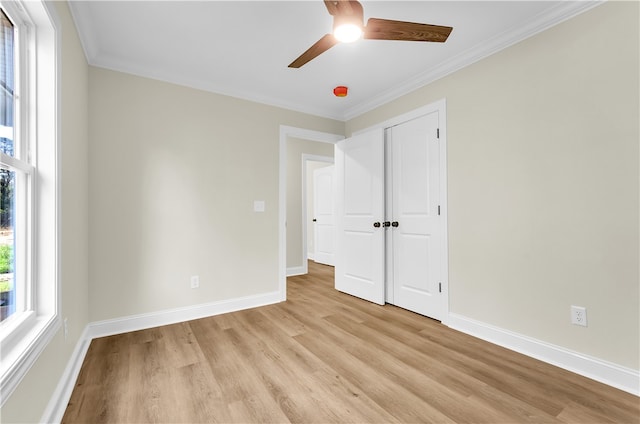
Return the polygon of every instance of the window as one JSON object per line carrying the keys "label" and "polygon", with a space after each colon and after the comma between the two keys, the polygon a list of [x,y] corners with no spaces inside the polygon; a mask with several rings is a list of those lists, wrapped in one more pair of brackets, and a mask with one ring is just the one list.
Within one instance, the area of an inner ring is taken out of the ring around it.
{"label": "window", "polygon": [[54,7],[42,1],[0,1],[0,407],[5,402],[36,359],[60,328],[58,285],[58,193],[57,162],[58,158],[57,91],[57,38]]}
{"label": "window", "polygon": [[14,72],[17,40],[15,26],[3,10],[0,10],[0,321],[19,315],[30,307],[28,303],[30,285],[24,267],[17,268],[15,263],[21,263],[28,256],[28,251],[24,251],[24,247],[30,247],[26,241],[30,229],[29,221],[24,219],[29,208],[29,200],[30,182],[33,178],[33,168],[26,159],[28,155],[28,149],[21,145],[22,138],[15,129],[16,111],[19,111]]}

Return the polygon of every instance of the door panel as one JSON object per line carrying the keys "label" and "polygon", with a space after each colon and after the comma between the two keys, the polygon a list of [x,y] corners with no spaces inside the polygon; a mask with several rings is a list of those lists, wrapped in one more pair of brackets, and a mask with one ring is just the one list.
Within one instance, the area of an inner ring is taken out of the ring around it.
{"label": "door panel", "polygon": [[398,222],[398,227],[390,227],[392,248],[393,302],[396,305],[436,319],[442,319],[444,298],[439,291],[439,284],[441,277],[440,242],[441,220],[438,214],[439,196],[439,143],[437,137],[438,113],[434,112],[393,127],[388,133],[391,153],[391,180],[392,204],[391,220]]}
{"label": "door panel", "polygon": [[335,260],[334,255],[334,192],[333,180],[334,174],[334,166],[328,166],[326,167],[314,170],[313,174],[314,194],[314,217],[315,221],[314,230],[314,261],[320,263],[328,265],[334,265]]}
{"label": "door panel", "polygon": [[376,166],[377,152],[374,151],[375,146],[365,141],[361,142],[357,139],[351,139],[351,144],[345,152],[344,163],[344,213],[348,216],[373,216],[375,208],[373,204],[374,198],[378,197],[374,191],[376,189],[374,180],[371,173]]}
{"label": "door panel", "polygon": [[384,211],[384,132],[380,129],[341,141],[336,145],[335,158],[336,198],[336,230],[335,285],[337,290],[380,304],[384,304],[384,254],[385,230],[383,226],[374,227],[374,223],[383,221]]}

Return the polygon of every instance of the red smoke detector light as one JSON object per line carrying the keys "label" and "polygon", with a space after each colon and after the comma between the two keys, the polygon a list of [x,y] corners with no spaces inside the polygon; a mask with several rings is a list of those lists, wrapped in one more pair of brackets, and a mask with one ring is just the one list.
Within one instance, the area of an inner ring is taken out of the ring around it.
{"label": "red smoke detector light", "polygon": [[336,97],[346,97],[348,93],[348,87],[344,86],[338,86],[333,89],[333,92]]}

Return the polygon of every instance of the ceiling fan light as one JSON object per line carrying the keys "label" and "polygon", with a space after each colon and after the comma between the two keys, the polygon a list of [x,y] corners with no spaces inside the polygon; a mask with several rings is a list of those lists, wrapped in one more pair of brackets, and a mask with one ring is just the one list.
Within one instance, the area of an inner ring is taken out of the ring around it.
{"label": "ceiling fan light", "polygon": [[347,43],[355,41],[362,37],[363,32],[361,27],[355,24],[351,23],[346,23],[335,27],[333,34],[336,39],[341,42]]}

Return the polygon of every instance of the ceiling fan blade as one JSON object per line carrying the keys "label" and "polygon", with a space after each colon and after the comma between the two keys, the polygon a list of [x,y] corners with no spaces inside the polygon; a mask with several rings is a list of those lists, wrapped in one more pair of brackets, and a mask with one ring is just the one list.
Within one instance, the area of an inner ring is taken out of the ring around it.
{"label": "ceiling fan blade", "polygon": [[364,39],[394,40],[409,41],[444,42],[446,41],[453,28],[451,27],[391,20],[374,18],[370,18],[367,23],[364,33]]}
{"label": "ceiling fan blade", "polygon": [[339,14],[338,8],[337,5],[337,1],[333,0],[324,0],[325,5],[330,15],[334,16],[338,14]]}
{"label": "ceiling fan blade", "polygon": [[351,15],[358,11],[362,11],[362,6],[358,1],[352,0],[324,0],[325,5],[330,15],[334,16],[341,15]]}
{"label": "ceiling fan blade", "polygon": [[299,68],[311,60],[318,56],[332,47],[339,43],[332,34],[327,34],[319,40],[301,55],[290,64],[289,63],[288,67],[293,68]]}

